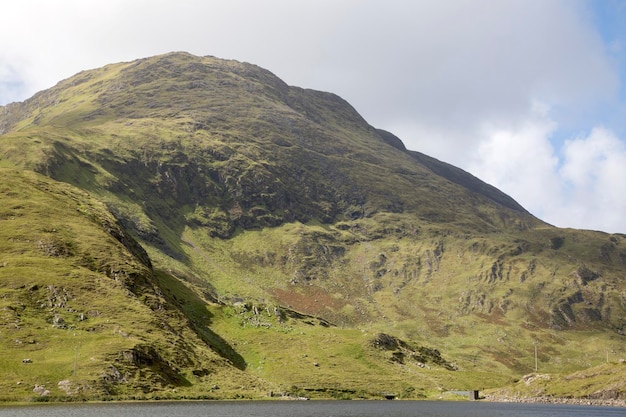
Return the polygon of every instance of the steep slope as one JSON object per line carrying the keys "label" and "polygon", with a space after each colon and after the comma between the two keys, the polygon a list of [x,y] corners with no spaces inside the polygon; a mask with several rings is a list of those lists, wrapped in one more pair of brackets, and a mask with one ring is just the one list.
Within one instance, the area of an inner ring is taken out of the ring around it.
{"label": "steep slope", "polygon": [[434,173],[452,182],[490,199],[503,206],[519,212],[527,212],[523,207],[509,196],[503,193],[499,190],[457,167],[451,165],[428,156],[419,152],[407,150],[402,141],[390,132],[378,129],[378,133],[383,140],[392,146],[409,154],[423,165],[429,169]]}
{"label": "steep slope", "polygon": [[251,381],[250,377],[237,370],[237,358],[220,351],[217,339],[189,325],[188,318],[163,295],[163,282],[167,282],[167,276],[156,277],[145,251],[121,229],[104,205],[76,188],[33,173],[1,168],[0,249],[0,310],[2,317],[0,356],[2,399],[16,399],[46,393],[45,398],[70,394],[84,398],[144,392],[165,387],[187,387],[196,374],[209,375],[204,387],[226,372],[233,381]]}
{"label": "steep slope", "polygon": [[[430,387],[494,386],[534,369],[533,345],[541,343],[539,362],[549,369],[577,370],[593,364],[594,350],[608,348],[626,356],[623,343],[626,309],[624,236],[555,228],[536,219],[510,197],[460,169],[404,147],[399,138],[369,126],[347,102],[332,94],[290,87],[269,72],[250,64],[175,53],[83,72],[24,102],[0,108],[0,166],[22,167],[81,188],[105,204],[124,230],[141,242],[155,268],[149,284],[161,288],[167,303],[189,320],[191,332],[202,339],[198,324],[208,324],[213,334],[202,342],[223,360],[278,386],[322,390],[332,387],[334,395],[367,391],[366,386],[377,385],[375,375],[393,375],[398,364],[373,347],[370,334],[391,334],[416,345],[436,347],[460,369],[424,375],[419,366],[395,382],[394,390],[425,393]],[[303,357],[304,344],[309,353],[358,371],[351,377],[330,368],[314,367],[320,379],[311,379],[288,365]],[[304,343],[291,333],[309,321],[316,326]],[[288,326],[272,314],[274,308],[292,315]],[[336,341],[332,355],[317,348]],[[211,310],[212,320],[206,323],[198,310]],[[414,355],[410,350],[392,349],[397,357]],[[285,348],[277,354],[273,342],[277,337]]]}

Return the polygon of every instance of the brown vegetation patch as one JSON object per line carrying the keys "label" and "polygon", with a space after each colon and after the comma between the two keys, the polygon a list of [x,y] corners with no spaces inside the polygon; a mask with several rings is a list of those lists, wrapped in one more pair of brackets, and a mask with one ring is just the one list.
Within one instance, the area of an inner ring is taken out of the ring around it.
{"label": "brown vegetation patch", "polygon": [[502,364],[508,368],[524,372],[528,370],[528,366],[521,363],[519,359],[523,358],[523,354],[519,351],[513,350],[507,353],[505,353],[500,351],[490,350],[485,351],[490,355],[493,360]]}
{"label": "brown vegetation patch", "polygon": [[487,322],[492,324],[496,324],[502,326],[507,326],[510,324],[506,322],[503,312],[499,309],[495,309],[489,314],[477,312],[473,314]]}
{"label": "brown vegetation patch", "polygon": [[452,322],[447,322],[440,317],[443,317],[443,313],[439,310],[433,308],[429,308],[422,305],[418,307],[423,311],[423,320],[428,326],[428,328],[438,336],[441,337],[446,337],[450,335],[450,331],[453,326]]}
{"label": "brown vegetation patch", "polygon": [[275,298],[278,303],[302,313],[317,316],[322,316],[330,311],[338,311],[346,304],[340,300],[335,299],[322,288],[315,286],[305,286],[296,291],[276,288],[269,291]]}

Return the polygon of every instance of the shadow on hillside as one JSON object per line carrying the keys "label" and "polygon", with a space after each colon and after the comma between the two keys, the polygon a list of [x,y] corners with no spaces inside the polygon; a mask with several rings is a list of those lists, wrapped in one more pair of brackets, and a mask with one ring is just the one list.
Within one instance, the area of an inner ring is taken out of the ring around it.
{"label": "shadow on hillside", "polygon": [[[211,301],[210,299],[203,299],[198,294],[183,283],[180,278],[174,276],[163,271],[155,271],[156,282],[161,290],[164,297],[170,304],[174,306],[187,318],[189,326],[198,336],[202,340],[216,353],[227,360],[240,370],[245,370],[247,365],[244,359],[226,340],[210,329],[211,320],[213,316],[207,307],[207,303]],[[212,296],[207,293],[205,296],[209,298]]]}
{"label": "shadow on hillside", "polygon": [[[155,175],[158,166],[157,162],[141,163],[138,155],[130,156],[128,160],[118,160],[112,151],[105,149],[100,150],[100,154],[89,155],[90,160],[68,144],[57,141],[52,143],[53,151],[46,163],[36,167],[35,171],[58,181],[69,183],[88,192],[105,203],[106,207],[113,215],[121,227],[140,243],[150,245],[171,258],[184,263],[189,260],[185,254],[180,240],[186,224],[181,207],[192,203],[195,196],[189,186],[181,187],[187,182],[182,178],[174,179],[174,184],[182,184],[179,190],[167,183],[158,182],[159,175]],[[103,171],[111,175],[105,183],[97,178]]]}

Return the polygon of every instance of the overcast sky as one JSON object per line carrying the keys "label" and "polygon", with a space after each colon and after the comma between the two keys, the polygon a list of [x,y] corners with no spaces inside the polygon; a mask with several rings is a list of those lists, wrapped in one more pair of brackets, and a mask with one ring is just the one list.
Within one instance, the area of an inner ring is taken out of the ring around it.
{"label": "overcast sky", "polygon": [[615,0],[130,0],[5,0],[0,7],[0,105],[24,99],[80,71],[172,51],[180,51],[250,62],[272,71],[290,85],[334,92],[350,102],[370,124],[397,134],[408,147],[458,166],[505,191],[538,217],[554,225],[626,233],[626,2]]}

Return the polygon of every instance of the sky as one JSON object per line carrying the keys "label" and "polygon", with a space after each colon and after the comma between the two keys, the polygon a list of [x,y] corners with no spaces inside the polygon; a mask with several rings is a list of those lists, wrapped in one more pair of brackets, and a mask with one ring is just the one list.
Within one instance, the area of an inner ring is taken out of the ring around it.
{"label": "sky", "polygon": [[538,218],[557,226],[626,233],[626,24],[626,0],[92,0],[5,0],[0,7],[0,105],[25,99],[82,70],[174,51],[251,62],[269,70],[291,85],[332,92],[346,99],[372,125],[389,131],[401,138],[407,147],[458,166],[509,194]]}

